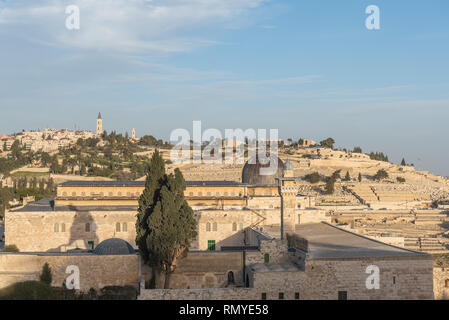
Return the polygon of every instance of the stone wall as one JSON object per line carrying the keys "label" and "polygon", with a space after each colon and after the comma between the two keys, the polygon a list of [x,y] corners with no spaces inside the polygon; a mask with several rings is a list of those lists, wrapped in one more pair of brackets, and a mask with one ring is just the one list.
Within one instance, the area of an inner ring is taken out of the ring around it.
{"label": "stone wall", "polygon": [[[119,238],[125,240],[135,247],[135,234],[136,211],[64,211],[36,212],[7,212],[5,219],[5,241],[6,245],[16,245],[21,252],[61,252],[78,247],[82,249],[90,248],[89,241],[93,242],[94,247],[98,245],[101,241],[111,238]],[[120,223],[120,231],[117,231],[117,223]],[[86,224],[89,224],[89,231],[86,231]],[[126,223],[126,231],[123,230]]]}
{"label": "stone wall", "polygon": [[53,280],[52,285],[56,287],[61,287],[64,281],[69,275],[65,273],[68,266],[73,265],[78,266],[80,273],[80,290],[87,291],[91,288],[100,289],[106,286],[114,286],[137,285],[139,281],[139,255],[104,255],[82,254],[73,255],[59,254],[34,254],[12,253],[0,253],[0,289],[17,282],[32,280],[39,280],[39,276],[42,270],[43,265],[47,262],[52,270],[52,274]]}
{"label": "stone wall", "polygon": [[[338,298],[338,291],[346,291],[349,300],[367,299],[369,300],[402,299],[412,300],[433,299],[433,262],[430,256],[422,256],[424,257],[406,258],[401,257],[383,258],[347,259],[329,260],[312,260],[306,263],[306,268],[307,280],[301,290],[303,299],[320,299],[333,300]],[[366,279],[370,275],[366,273],[366,268],[370,265],[375,265],[379,267],[380,271],[380,290],[368,290],[366,287]]]}
{"label": "stone wall", "polygon": [[433,279],[434,291],[435,299],[438,300],[449,300],[449,268],[445,267],[446,268],[440,267],[435,267],[433,270]]}
{"label": "stone wall", "polygon": [[260,242],[260,246],[259,250],[255,251],[250,251],[246,252],[246,264],[247,266],[252,264],[263,263],[265,262],[265,255],[268,253],[269,263],[283,263],[289,261],[289,254],[287,248],[287,240],[272,239],[270,240],[264,240]]}
{"label": "stone wall", "polygon": [[197,288],[215,288],[226,287],[228,284],[228,276],[231,271],[234,279],[233,285],[243,285],[243,273],[244,265],[242,252],[212,252],[189,252],[185,258],[181,259],[175,271],[171,276],[170,281],[170,289]]}

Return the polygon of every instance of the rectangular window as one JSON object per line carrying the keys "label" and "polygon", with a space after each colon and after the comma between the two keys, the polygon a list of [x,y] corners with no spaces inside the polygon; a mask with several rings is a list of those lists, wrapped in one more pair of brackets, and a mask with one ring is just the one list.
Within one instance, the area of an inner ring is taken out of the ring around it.
{"label": "rectangular window", "polygon": [[300,295],[299,292],[296,292],[295,295],[295,300],[299,300],[300,299]]}
{"label": "rectangular window", "polygon": [[338,294],[338,300],[347,300],[347,291],[339,291]]}
{"label": "rectangular window", "polygon": [[261,301],[262,300],[267,300],[267,294],[266,293],[262,293]]}
{"label": "rectangular window", "polygon": [[284,300],[284,294],[285,293],[281,292],[279,294],[279,300]]}
{"label": "rectangular window", "polygon": [[208,250],[211,251],[215,251],[215,240],[208,240]]}

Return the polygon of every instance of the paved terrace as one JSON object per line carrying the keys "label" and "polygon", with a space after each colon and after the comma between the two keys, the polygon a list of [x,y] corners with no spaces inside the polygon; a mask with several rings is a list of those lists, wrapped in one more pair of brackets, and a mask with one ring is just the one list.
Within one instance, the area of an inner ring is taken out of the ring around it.
{"label": "paved terrace", "polygon": [[312,259],[366,258],[389,257],[407,257],[428,256],[427,254],[404,249],[373,240],[356,234],[325,223],[319,223],[317,224],[311,224],[301,225],[296,227],[296,234],[308,241],[309,254]]}
{"label": "paved terrace", "polygon": [[119,211],[117,212],[126,211],[137,211],[137,206],[86,206],[60,205],[56,205],[53,209],[50,199],[42,199],[41,201],[35,202],[30,203],[23,207],[19,209],[14,209],[10,210],[11,213],[18,212],[57,212],[78,211],[82,212],[97,211]]}

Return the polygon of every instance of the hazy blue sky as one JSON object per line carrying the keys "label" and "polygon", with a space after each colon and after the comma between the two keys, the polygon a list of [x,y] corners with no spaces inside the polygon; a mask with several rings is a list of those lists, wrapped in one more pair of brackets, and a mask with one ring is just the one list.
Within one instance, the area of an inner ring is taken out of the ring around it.
{"label": "hazy blue sky", "polygon": [[[278,128],[282,138],[308,137],[318,141],[331,135],[340,147],[361,146],[364,151],[382,151],[398,163],[402,157],[421,168],[449,176],[449,146],[447,140],[449,128],[449,2],[445,0],[413,1],[408,0],[376,1],[346,0],[342,1],[250,0],[0,0],[0,134],[47,127],[94,129],[96,116],[101,110],[105,130],[130,131],[135,126],[138,135],[150,134],[167,139],[174,128],[192,129],[192,120],[202,120],[204,128]],[[77,4],[81,11],[81,30],[71,32],[65,28],[65,6]],[[380,9],[381,29],[373,32],[365,28],[365,7],[376,4]]]}

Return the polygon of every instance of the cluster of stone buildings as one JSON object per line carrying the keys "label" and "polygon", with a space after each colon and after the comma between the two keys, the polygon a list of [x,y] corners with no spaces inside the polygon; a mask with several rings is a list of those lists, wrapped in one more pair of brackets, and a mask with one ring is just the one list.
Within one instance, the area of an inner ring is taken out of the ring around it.
{"label": "cluster of stone buildings", "polygon": [[[36,278],[44,260],[53,266],[57,273],[53,285],[61,285],[68,264],[80,264],[81,290],[109,285],[134,285],[140,289],[139,299],[404,299],[434,299],[433,261],[431,255],[389,245],[345,230],[330,224],[332,217],[316,207],[315,197],[301,194],[301,183],[295,175],[290,162],[277,161],[277,170],[269,175],[259,174],[264,166],[257,159],[244,165],[241,181],[187,181],[185,197],[194,211],[198,226],[198,234],[187,256],[181,260],[172,276],[170,289],[146,289],[145,284],[151,280],[152,272],[140,262],[135,243],[135,225],[138,199],[144,188],[144,181],[69,181],[59,185],[56,199],[31,203],[22,208],[8,212],[5,218],[5,244],[15,244],[21,253],[0,254],[0,287],[24,279]],[[369,279],[373,267],[379,272]],[[379,283],[378,287],[367,284],[370,280]]]}
{"label": "cluster of stone buildings", "polygon": [[70,131],[67,129],[62,130],[50,129],[46,129],[41,131],[24,131],[14,136],[1,135],[0,141],[3,150],[8,151],[11,147],[15,140],[18,140],[21,145],[27,150],[35,152],[41,151],[50,153],[58,151],[61,148],[68,147],[72,145],[75,145],[79,138],[86,139],[95,137],[96,135],[89,131]]}

